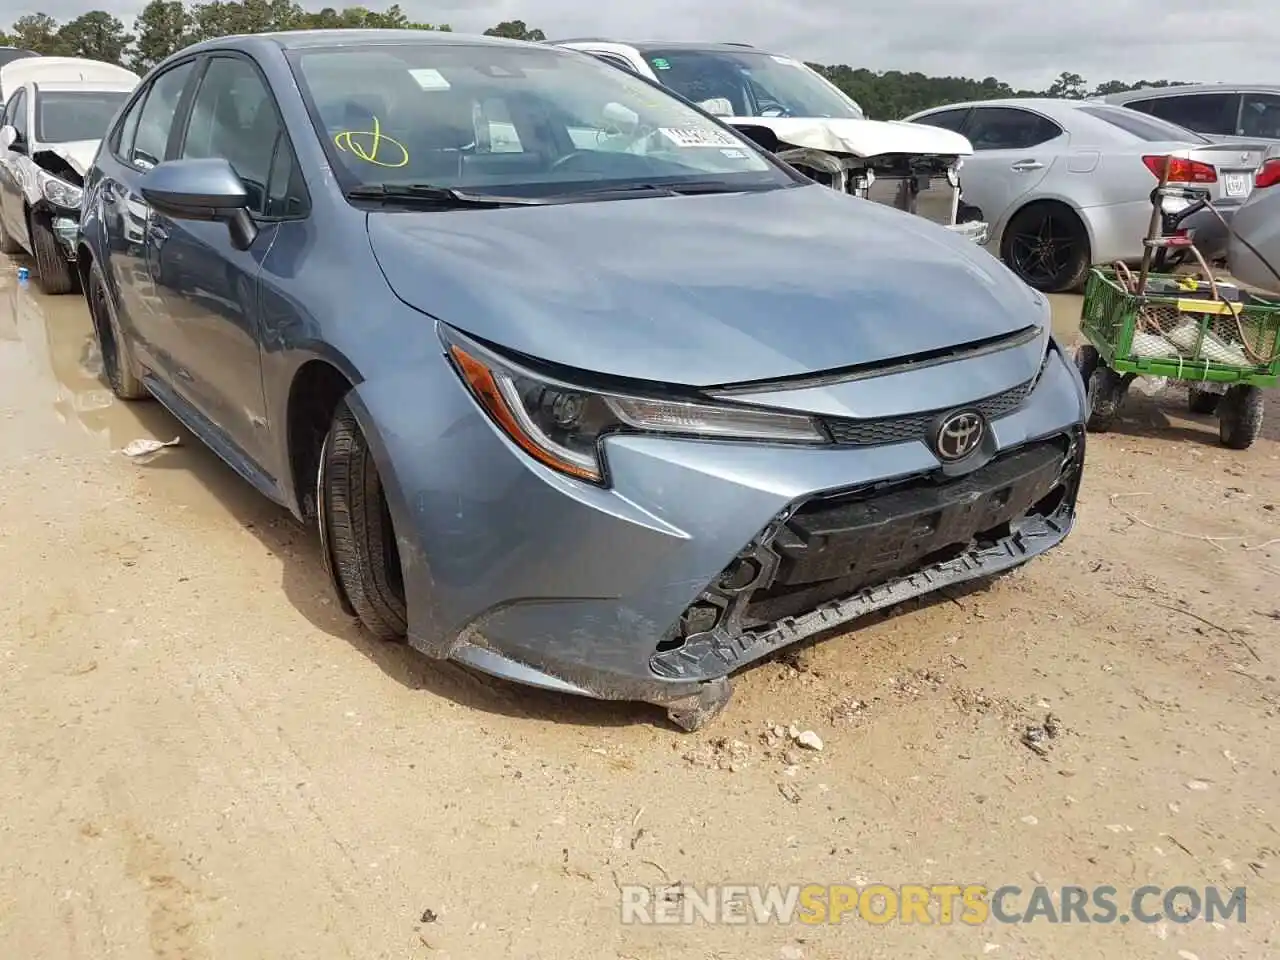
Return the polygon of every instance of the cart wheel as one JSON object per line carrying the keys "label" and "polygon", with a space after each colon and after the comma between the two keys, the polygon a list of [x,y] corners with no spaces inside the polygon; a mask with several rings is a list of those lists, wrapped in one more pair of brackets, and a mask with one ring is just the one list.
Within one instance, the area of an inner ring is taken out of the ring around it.
{"label": "cart wheel", "polygon": [[1082,344],[1076,348],[1074,360],[1083,381],[1087,388],[1094,371],[1098,366],[1101,358],[1097,349],[1091,344]]}
{"label": "cart wheel", "polygon": [[1215,392],[1202,390],[1191,386],[1188,390],[1188,407],[1190,412],[1194,414],[1213,414],[1217,409],[1222,395]]}
{"label": "cart wheel", "polygon": [[1249,448],[1260,434],[1263,419],[1264,403],[1262,391],[1258,387],[1238,385],[1230,388],[1222,398],[1218,408],[1220,442],[1229,448],[1241,450]]}
{"label": "cart wheel", "polygon": [[1124,396],[1124,381],[1122,377],[1105,365],[1099,365],[1093,371],[1088,382],[1088,395],[1090,414],[1087,424],[1087,429],[1094,432],[1103,433],[1110,429],[1118,415],[1119,408]]}

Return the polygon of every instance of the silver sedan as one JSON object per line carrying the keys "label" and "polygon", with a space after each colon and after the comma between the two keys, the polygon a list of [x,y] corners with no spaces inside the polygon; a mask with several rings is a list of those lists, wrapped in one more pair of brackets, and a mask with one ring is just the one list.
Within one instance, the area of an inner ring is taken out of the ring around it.
{"label": "silver sedan", "polygon": [[1227,261],[1232,275],[1244,283],[1280,296],[1280,158],[1270,159],[1258,174],[1253,194],[1237,213],[1232,222],[1233,232],[1228,244]]}
{"label": "silver sedan", "polygon": [[[990,228],[988,247],[1030,285],[1047,293],[1081,288],[1091,265],[1140,260],[1151,214],[1151,193],[1171,155],[1170,182],[1208,189],[1210,201],[1228,217],[1248,196],[1265,151],[1258,145],[1216,143],[1177,125],[1130,110],[1097,102],[1034,98],[1016,98],[949,105],[914,114],[906,120],[942,127],[964,134],[976,152],[965,160],[960,176],[966,202],[978,207]],[[1164,213],[1171,218],[1191,201],[1164,200]]]}

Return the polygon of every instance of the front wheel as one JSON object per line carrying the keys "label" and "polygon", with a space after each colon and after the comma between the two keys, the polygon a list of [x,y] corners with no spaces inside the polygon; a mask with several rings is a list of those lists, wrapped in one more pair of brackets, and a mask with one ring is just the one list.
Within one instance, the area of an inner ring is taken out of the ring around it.
{"label": "front wheel", "polygon": [[339,403],[321,452],[319,489],[325,547],[329,551],[336,577],[351,607],[364,627],[377,638],[390,641],[404,640],[407,630],[407,607],[397,541],[380,477],[371,450],[346,402]]}
{"label": "front wheel", "polygon": [[61,295],[73,292],[76,287],[76,275],[72,266],[65,257],[51,228],[45,224],[33,218],[31,229],[33,248],[41,287],[47,295]]}
{"label": "front wheel", "polygon": [[1084,284],[1090,264],[1090,244],[1084,225],[1074,211],[1060,204],[1052,203],[1031,204],[1017,213],[1006,228],[1001,252],[1003,261],[1026,283],[1041,292],[1056,293],[1076,290]]}
{"label": "front wheel", "polygon": [[1124,381],[1122,377],[1105,365],[1099,365],[1093,371],[1088,382],[1088,395],[1090,414],[1086,425],[1088,430],[1102,434],[1110,430],[1118,416],[1119,409],[1124,397]]}
{"label": "front wheel", "polygon": [[1259,436],[1263,422],[1264,402],[1262,391],[1258,387],[1237,385],[1230,388],[1220,401],[1218,409],[1220,434],[1220,441],[1225,447],[1241,450],[1249,448]]}

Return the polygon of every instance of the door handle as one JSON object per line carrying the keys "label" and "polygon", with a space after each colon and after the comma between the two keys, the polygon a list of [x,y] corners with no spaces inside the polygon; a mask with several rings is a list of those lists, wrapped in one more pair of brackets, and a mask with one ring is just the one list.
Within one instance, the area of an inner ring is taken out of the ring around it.
{"label": "door handle", "polygon": [[1012,164],[1011,169],[1017,172],[1024,172],[1042,169],[1045,165],[1034,159],[1029,159],[1016,162]]}

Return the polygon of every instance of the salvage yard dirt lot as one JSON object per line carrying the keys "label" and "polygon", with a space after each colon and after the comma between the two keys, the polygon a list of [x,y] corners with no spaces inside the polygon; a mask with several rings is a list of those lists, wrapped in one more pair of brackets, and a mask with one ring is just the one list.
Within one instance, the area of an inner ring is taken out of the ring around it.
{"label": "salvage yard dirt lot", "polygon": [[[44,298],[0,261],[0,952],[5,960],[80,958],[326,958],[681,960],[776,958],[1080,958],[1222,960],[1280,955],[1280,752],[1275,748],[1280,654],[1280,404],[1255,448],[1239,454],[1217,447],[1215,421],[1185,414],[1185,394],[1133,399],[1115,433],[1091,436],[1079,525],[1063,547],[995,584],[908,607],[745,673],[724,716],[697,735],[678,734],[653,708],[586,701],[509,687],[365,638],[329,599],[315,539],[235,477],[157,406],[110,403],[79,297]],[[620,885],[866,884],[1114,885],[1121,907],[1140,885],[1247,888],[1247,921],[1086,924],[872,924],[853,916],[840,925],[623,926]],[[184,440],[141,464],[118,452],[131,439]],[[1072,341],[1079,299],[1058,298],[1059,333]],[[820,737],[820,751],[789,742],[789,725]]]}

